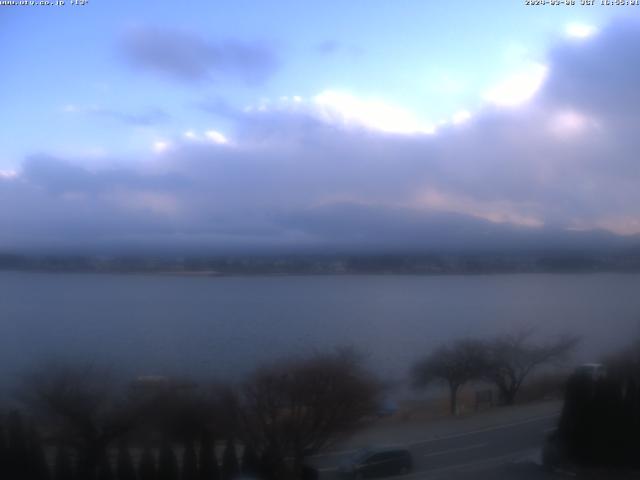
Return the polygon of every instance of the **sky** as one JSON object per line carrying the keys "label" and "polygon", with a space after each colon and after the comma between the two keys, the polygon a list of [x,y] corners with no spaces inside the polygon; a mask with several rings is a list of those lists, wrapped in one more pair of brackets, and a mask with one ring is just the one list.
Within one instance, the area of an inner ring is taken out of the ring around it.
{"label": "sky", "polygon": [[492,238],[515,230],[528,233],[602,230],[617,235],[640,235],[640,170],[636,156],[640,143],[636,130],[640,113],[640,57],[635,53],[640,37],[640,7],[629,5],[526,6],[523,2],[326,1],[321,2],[191,1],[187,5],[164,1],[88,0],[87,4],[0,6],[0,69],[3,81],[0,91],[0,250],[125,246],[228,248],[357,246],[438,246],[456,239],[472,244],[489,231]]}

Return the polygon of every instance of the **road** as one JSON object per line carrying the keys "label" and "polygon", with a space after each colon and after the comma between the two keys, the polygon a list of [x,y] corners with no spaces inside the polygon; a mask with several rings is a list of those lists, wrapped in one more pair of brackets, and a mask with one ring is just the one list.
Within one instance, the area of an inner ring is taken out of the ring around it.
{"label": "road", "polygon": [[[540,451],[545,438],[555,427],[558,413],[554,413],[458,432],[436,438],[414,439],[408,443],[394,442],[394,445],[402,444],[411,451],[414,461],[414,472],[402,478],[414,480],[444,478],[546,478],[538,467]],[[321,470],[321,479],[331,480],[337,478],[337,466],[353,453],[352,449],[317,457],[315,463]],[[515,473],[517,463],[522,465],[521,472]],[[511,469],[512,475],[505,477],[505,469]]]}

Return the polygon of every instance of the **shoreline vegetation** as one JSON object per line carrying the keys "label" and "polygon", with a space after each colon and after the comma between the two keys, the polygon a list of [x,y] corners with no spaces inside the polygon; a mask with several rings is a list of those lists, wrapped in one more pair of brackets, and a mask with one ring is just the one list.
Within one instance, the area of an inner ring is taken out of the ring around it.
{"label": "shoreline vegetation", "polygon": [[156,275],[202,277],[247,276],[340,275],[451,275],[541,273],[640,273],[640,253],[632,252],[615,253],[576,253],[554,252],[512,254],[508,253],[450,254],[414,254],[295,255],[231,255],[219,256],[197,255],[190,256],[148,255],[113,255],[105,256],[0,254],[0,271],[20,271],[64,273],[151,274]]}

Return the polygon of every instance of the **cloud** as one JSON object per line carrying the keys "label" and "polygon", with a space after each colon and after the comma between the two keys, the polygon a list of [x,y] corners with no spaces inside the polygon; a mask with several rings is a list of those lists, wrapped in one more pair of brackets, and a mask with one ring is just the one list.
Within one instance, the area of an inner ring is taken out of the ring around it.
{"label": "cloud", "polygon": [[622,47],[637,42],[639,37],[640,23],[636,18],[615,21],[607,28],[600,30],[597,34],[578,42],[568,41],[557,46],[550,54],[552,69],[544,94],[550,103],[609,116],[612,121],[620,120],[626,124],[631,118],[636,118],[640,105],[640,96],[633,94],[633,90],[640,80],[640,59],[631,49]]}
{"label": "cloud", "polygon": [[484,96],[486,100],[498,106],[508,107],[512,107],[520,105],[531,99],[541,87],[548,73],[548,66],[537,63],[533,63],[524,69],[511,75],[487,91]]}
{"label": "cloud", "polygon": [[273,49],[262,43],[231,40],[212,42],[192,33],[178,30],[155,28],[137,28],[127,31],[121,42],[121,50],[128,62],[134,67],[166,76],[173,79],[189,82],[207,81],[238,80],[250,85],[261,84],[276,71],[279,62]]}
{"label": "cloud", "polygon": [[583,39],[592,36],[597,33],[597,28],[591,25],[584,24],[578,23],[571,23],[566,26],[565,32],[567,36],[572,38]]}
{"label": "cloud", "polygon": [[[262,103],[246,109],[222,108],[233,126],[222,135],[214,126],[191,131],[189,125],[162,140],[172,147],[139,162],[121,160],[110,168],[88,169],[77,159],[61,159],[43,155],[29,157],[13,175],[0,176],[0,223],[10,227],[0,232],[0,246],[79,242],[98,245],[144,244],[217,248],[301,247],[444,248],[564,245],[578,245],[581,230],[603,229],[622,234],[640,234],[640,171],[637,158],[640,142],[636,129],[640,107],[636,89],[640,76],[640,60],[618,45],[640,42],[638,23],[629,21],[615,24],[580,42],[565,40],[548,53],[546,77],[526,102],[506,109],[491,105],[430,132],[413,113],[385,101],[326,91],[309,99],[291,97]],[[607,79],[613,88],[602,88]]]}
{"label": "cloud", "polygon": [[122,189],[137,190],[153,190],[162,191],[167,189],[173,191],[182,190],[188,186],[188,182],[183,176],[152,171],[138,170],[128,167],[114,167],[92,170],[83,166],[77,161],[64,160],[48,155],[34,155],[27,158],[22,165],[21,171],[12,177],[17,182],[22,182],[30,186],[47,192],[55,196],[69,194],[84,194],[89,195]]}
{"label": "cloud", "polygon": [[171,147],[171,143],[165,140],[157,140],[153,142],[152,147],[153,151],[157,153],[161,153],[164,152]]}
{"label": "cloud", "polygon": [[228,143],[228,139],[221,133],[215,130],[207,130],[204,134],[207,139],[215,143],[220,144],[224,144]]}
{"label": "cloud", "polygon": [[219,98],[209,99],[198,103],[196,106],[204,111],[220,117],[235,120],[241,119],[242,115],[241,109],[236,108],[223,98],[217,97]]}
{"label": "cloud", "polygon": [[376,99],[362,99],[348,93],[331,90],[327,90],[315,96],[314,101],[320,114],[348,124],[355,124],[389,133],[405,133],[409,134],[420,133],[432,134],[435,130],[434,126],[422,121],[406,110],[384,101]]}

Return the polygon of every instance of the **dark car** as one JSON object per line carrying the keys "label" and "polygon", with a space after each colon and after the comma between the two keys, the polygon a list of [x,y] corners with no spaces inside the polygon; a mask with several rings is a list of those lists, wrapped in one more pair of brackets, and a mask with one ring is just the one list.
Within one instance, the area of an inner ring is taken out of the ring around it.
{"label": "dark car", "polygon": [[384,477],[409,473],[412,469],[412,458],[410,452],[403,448],[378,448],[374,449],[365,449],[360,451],[355,455],[340,468],[341,477],[353,479],[376,478]]}

